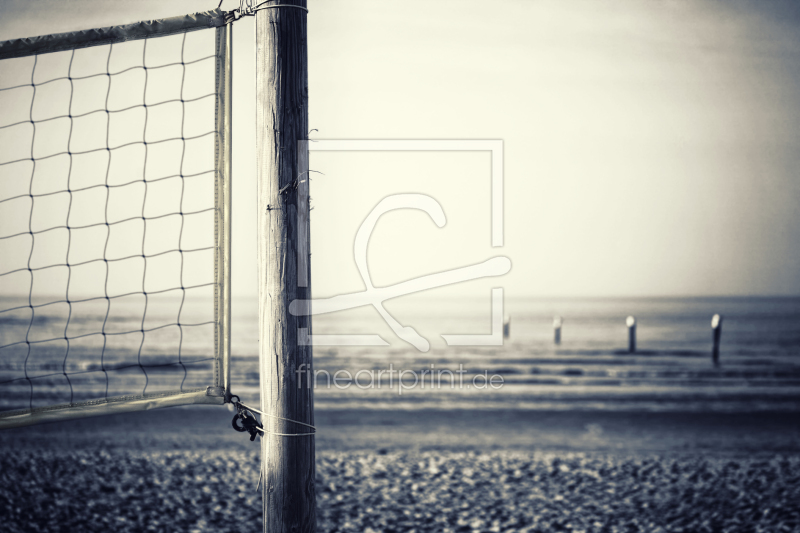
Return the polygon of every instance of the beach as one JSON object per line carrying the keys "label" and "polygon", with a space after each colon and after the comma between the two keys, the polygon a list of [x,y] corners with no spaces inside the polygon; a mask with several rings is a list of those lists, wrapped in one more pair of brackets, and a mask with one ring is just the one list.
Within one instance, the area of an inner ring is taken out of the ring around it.
{"label": "beach", "polygon": [[454,2],[279,1],[159,2],[7,2],[0,10],[0,533],[54,532],[585,533],[800,533],[800,109],[800,3],[783,0]]}
{"label": "beach", "polygon": [[[800,531],[800,416],[781,412],[708,413],[597,411],[437,411],[317,410],[317,531],[770,531]],[[259,446],[230,427],[231,412],[217,406],[166,409],[1,431],[0,500],[5,517],[2,531],[257,531],[261,526],[261,497],[258,491]]]}
{"label": "beach", "polygon": [[[393,307],[431,341],[431,351],[422,353],[386,332],[386,325],[364,309],[315,319],[315,333],[329,334],[378,332],[390,341],[387,346],[319,346],[314,353],[317,526],[319,531],[728,532],[800,532],[800,362],[794,325],[800,314],[799,299],[723,299],[509,301],[511,333],[502,346],[448,348],[436,334],[488,331],[482,307],[443,302],[438,309],[414,301]],[[231,428],[232,411],[218,406],[193,406],[114,415],[0,431],[0,505],[4,518],[0,531],[258,531],[262,526],[261,494],[256,490],[261,446]],[[25,364],[29,375],[72,369],[88,379],[64,382],[62,375],[29,381],[19,378],[23,366],[10,357],[0,369],[6,381],[0,400],[6,408],[69,401],[69,394],[101,395],[106,391],[153,392],[182,383],[202,384],[209,371],[184,364],[100,371],[91,353],[43,342]],[[249,306],[235,307],[231,389],[248,405],[259,405],[257,313]],[[709,315],[717,310],[726,313],[720,366],[711,362]],[[134,335],[110,354],[110,361],[135,360],[141,338]],[[626,352],[625,314],[638,315],[639,344],[635,353]],[[153,352],[143,352],[142,361],[168,361],[176,354],[147,335]],[[554,313],[565,316],[561,344],[553,345],[551,321]],[[202,357],[203,336],[184,346],[183,356]],[[41,335],[52,334],[64,321],[55,315],[41,323]],[[137,313],[130,309],[116,327],[133,329]],[[2,331],[9,339],[23,330],[11,323]],[[501,387],[486,386],[493,375],[502,378]],[[89,328],[92,317],[72,321]]]}

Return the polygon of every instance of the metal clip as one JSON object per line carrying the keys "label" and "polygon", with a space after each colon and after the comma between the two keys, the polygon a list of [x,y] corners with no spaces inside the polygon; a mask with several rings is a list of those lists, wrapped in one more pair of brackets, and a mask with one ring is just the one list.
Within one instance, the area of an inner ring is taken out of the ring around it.
{"label": "metal clip", "polygon": [[235,403],[238,412],[234,415],[232,422],[232,426],[236,431],[241,432],[247,431],[250,435],[250,441],[254,441],[256,436],[258,435],[259,430],[263,432],[263,427],[256,417],[246,409],[242,407],[240,403],[236,402]]}

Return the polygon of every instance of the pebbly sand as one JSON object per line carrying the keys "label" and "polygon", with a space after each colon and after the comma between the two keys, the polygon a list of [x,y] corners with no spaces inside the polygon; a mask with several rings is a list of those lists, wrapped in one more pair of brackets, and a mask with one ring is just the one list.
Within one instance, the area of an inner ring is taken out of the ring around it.
{"label": "pebbly sand", "polygon": [[[800,415],[793,413],[722,414],[583,411],[321,411],[316,412],[318,531],[532,531],[632,532],[636,531],[733,532],[745,531],[800,532]],[[261,524],[260,494],[256,492],[259,446],[230,428],[231,414],[222,408],[198,407],[171,409],[0,431],[0,531],[260,531]]]}

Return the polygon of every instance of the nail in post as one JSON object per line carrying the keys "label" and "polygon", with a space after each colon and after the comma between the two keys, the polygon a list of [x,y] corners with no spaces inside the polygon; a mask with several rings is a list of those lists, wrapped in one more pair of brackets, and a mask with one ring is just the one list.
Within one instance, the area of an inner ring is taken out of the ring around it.
{"label": "nail in post", "polygon": [[712,360],[714,365],[717,366],[719,365],[719,350],[721,334],[722,320],[722,316],[716,313],[712,318],[711,324],[713,333],[713,339]]}
{"label": "nail in post", "polygon": [[628,328],[629,336],[629,353],[635,353],[636,349],[636,319],[632,316],[627,316],[626,323]]}

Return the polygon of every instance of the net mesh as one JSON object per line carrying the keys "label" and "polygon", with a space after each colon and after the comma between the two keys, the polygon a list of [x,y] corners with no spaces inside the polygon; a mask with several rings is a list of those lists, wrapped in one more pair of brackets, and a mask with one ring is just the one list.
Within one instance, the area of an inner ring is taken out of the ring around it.
{"label": "net mesh", "polygon": [[215,301],[216,81],[215,29],[0,61],[0,341],[0,412],[168,392],[198,390],[218,384]]}

